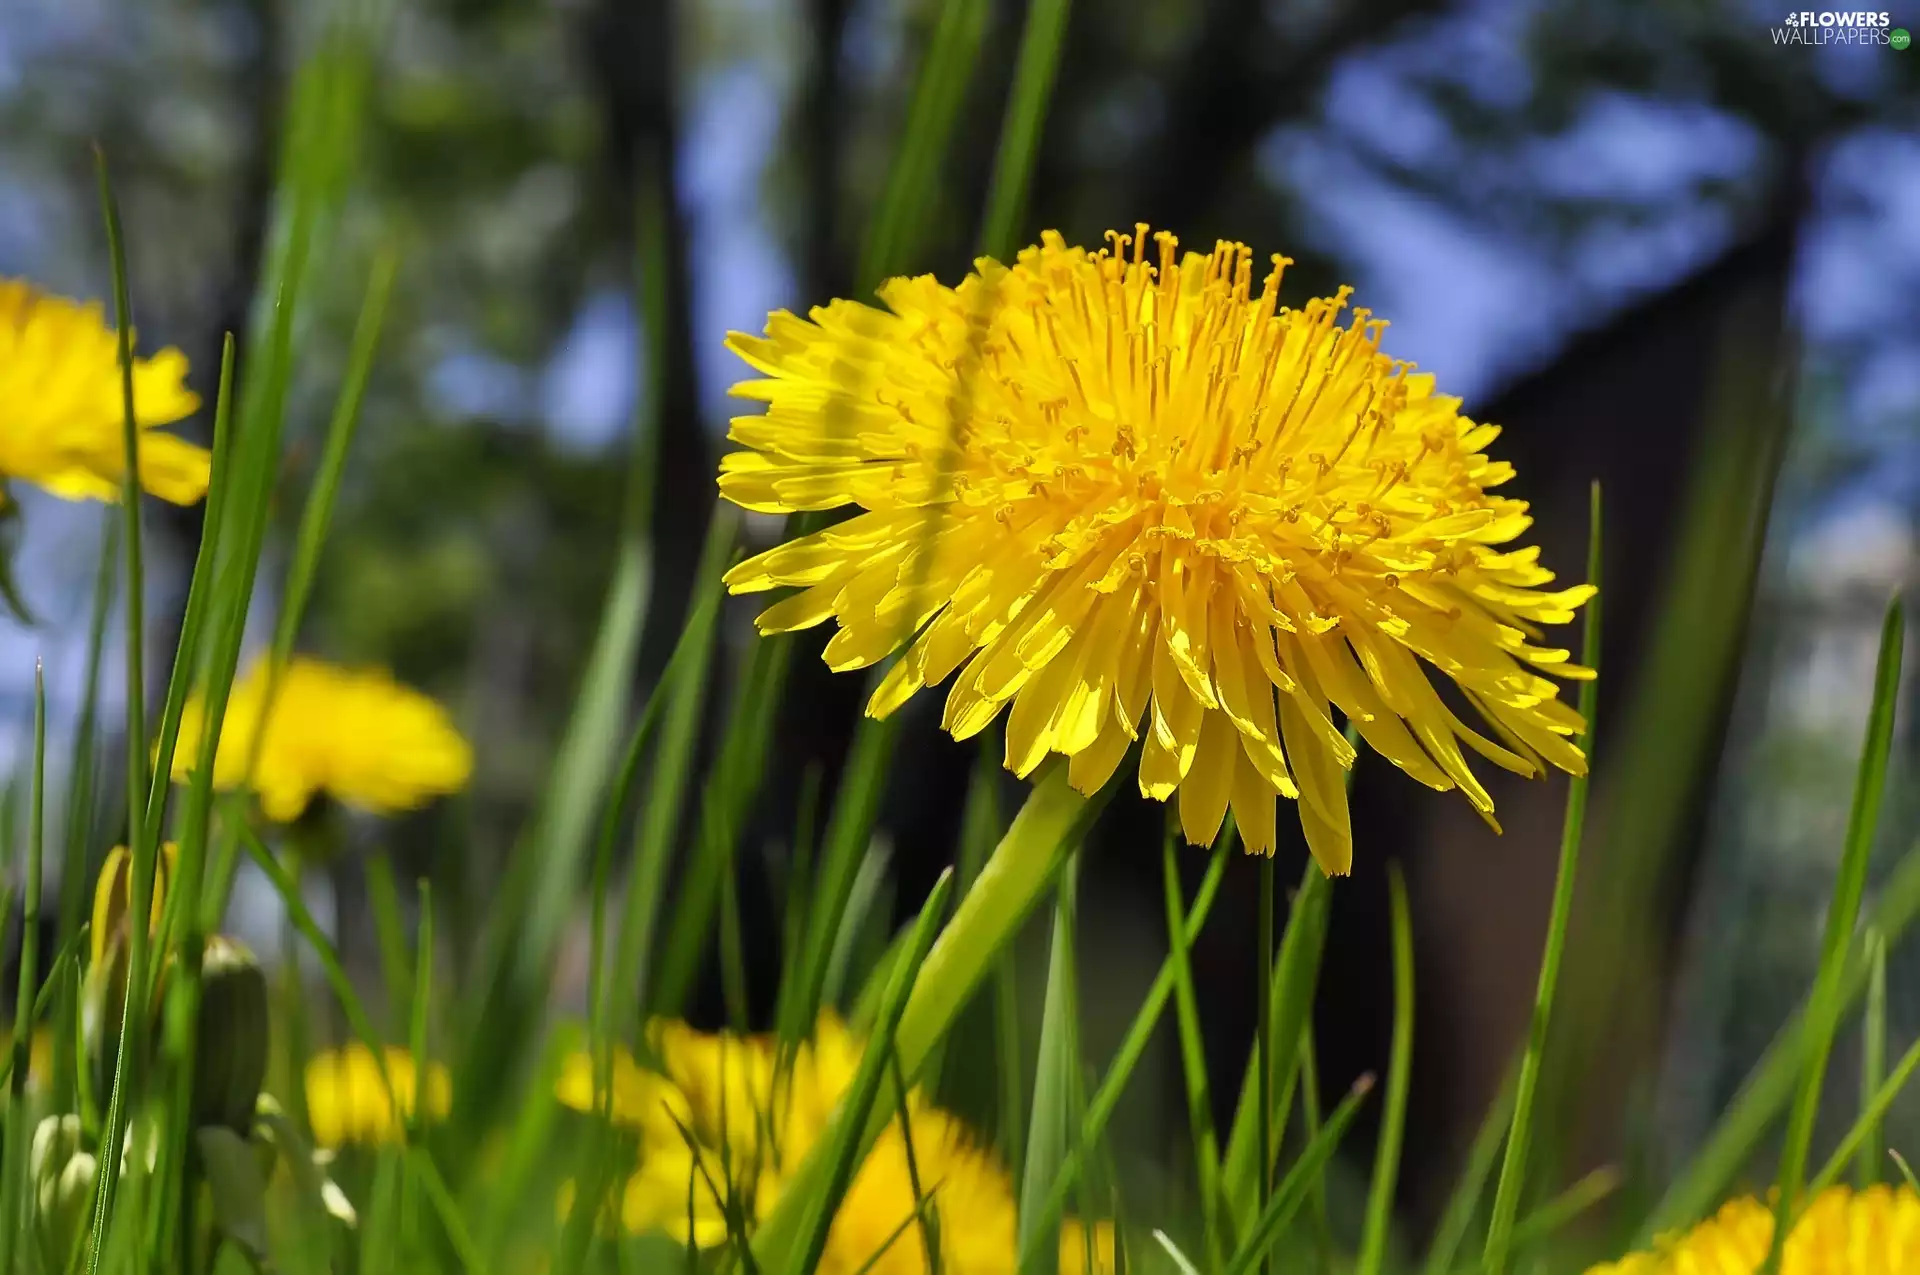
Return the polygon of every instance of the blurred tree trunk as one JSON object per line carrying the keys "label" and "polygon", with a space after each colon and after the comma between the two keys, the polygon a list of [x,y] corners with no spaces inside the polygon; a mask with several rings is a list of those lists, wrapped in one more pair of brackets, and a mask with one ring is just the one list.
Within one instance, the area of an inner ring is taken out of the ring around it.
{"label": "blurred tree trunk", "polygon": [[675,5],[669,0],[598,0],[588,12],[579,34],[604,124],[598,198],[602,232],[612,255],[627,275],[637,253],[637,230],[644,184],[661,176],[670,197],[660,202],[666,248],[665,309],[668,329],[648,347],[664,352],[660,364],[643,370],[657,382],[658,442],[652,510],[653,554],[652,617],[640,659],[641,685],[651,682],[665,664],[690,592],[705,528],[715,502],[715,471],[699,410],[690,324],[691,286],[686,247],[686,224],[677,196],[678,119],[677,70],[680,63]]}
{"label": "blurred tree trunk", "polygon": [[[1757,233],[1689,279],[1618,317],[1471,415],[1505,426],[1498,452],[1517,466],[1516,493],[1531,500],[1542,557],[1570,585],[1584,574],[1589,482],[1600,481],[1605,504],[1604,629],[1594,772],[1574,932],[1556,1006],[1554,1059],[1542,1100],[1541,1129],[1559,1131],[1571,1173],[1619,1157],[1631,1104],[1628,1082],[1655,1067],[1673,959],[1720,759],[1750,612],[1753,578],[1786,426],[1777,376],[1792,363],[1785,337],[1785,297],[1805,195],[1796,182]],[[1408,1143],[1409,1204],[1426,1219],[1444,1198],[1462,1152],[1526,1035],[1552,888],[1568,781],[1531,782],[1497,771],[1486,776],[1505,834],[1495,838],[1459,796],[1410,790],[1402,776],[1372,758],[1355,775],[1356,844],[1409,847],[1421,962],[1421,1029]],[[1372,1032],[1326,1021],[1328,1084],[1337,1085],[1384,1058],[1387,1030],[1383,856],[1360,855],[1345,910],[1367,914],[1332,928],[1328,964],[1381,989]],[[1752,384],[1754,395],[1729,403],[1729,376]],[[1322,999],[1322,1019],[1346,1019],[1352,1012]],[[1578,624],[1552,636],[1577,651]],[[1550,1170],[1551,1136],[1535,1167]]]}

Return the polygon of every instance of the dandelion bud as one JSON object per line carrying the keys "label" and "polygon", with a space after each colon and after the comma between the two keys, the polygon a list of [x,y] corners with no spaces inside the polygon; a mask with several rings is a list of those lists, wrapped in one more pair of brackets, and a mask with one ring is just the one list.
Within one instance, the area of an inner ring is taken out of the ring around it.
{"label": "dandelion bud", "polygon": [[[82,1026],[94,1092],[103,1101],[111,1089],[121,1033],[129,965],[131,936],[127,919],[132,895],[132,860],[127,848],[119,845],[109,854],[96,883],[91,917],[90,958],[82,1000]],[[149,934],[156,930],[164,913],[166,888],[172,877],[178,846],[167,842],[156,859],[150,915]]]}
{"label": "dandelion bud", "polygon": [[30,1165],[35,1188],[35,1229],[46,1269],[70,1269],[69,1258],[86,1233],[91,1190],[97,1164],[96,1157],[82,1148],[82,1126],[78,1115],[69,1114],[46,1117],[36,1128],[31,1147]]}
{"label": "dandelion bud", "polygon": [[269,1007],[267,983],[254,954],[238,941],[216,935],[208,940],[202,963],[202,999],[197,1030],[197,1052],[192,1110],[195,1127],[219,1126],[245,1136],[252,1127],[257,1102],[267,1069],[269,1044]]}

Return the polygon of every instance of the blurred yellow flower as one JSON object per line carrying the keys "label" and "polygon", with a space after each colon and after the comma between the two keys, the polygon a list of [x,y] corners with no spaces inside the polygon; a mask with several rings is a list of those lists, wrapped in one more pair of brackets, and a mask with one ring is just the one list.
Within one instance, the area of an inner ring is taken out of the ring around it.
{"label": "blurred yellow flower", "polygon": [[[839,300],[801,317],[775,312],[762,339],[735,332],[728,345],[760,374],[732,392],[768,403],[766,414],[734,418],[719,491],[748,510],[779,513],[857,506],[857,516],[739,563],[725,578],[735,593],[799,586],[757,620],[766,634],[839,621],[824,658],[836,671],[869,667],[907,645],[867,705],[877,718],[954,673],[943,724],[958,739],[980,732],[1008,706],[1005,764],[1023,777],[1057,752],[1080,792],[1098,790],[1138,740],[1141,792],[1178,803],[1187,839],[1210,842],[1230,806],[1249,850],[1272,852],[1276,797],[1296,798],[1309,846],[1325,871],[1348,872],[1352,850],[1343,773],[1355,756],[1332,715],[1337,708],[1375,749],[1428,787],[1460,790],[1491,823],[1493,804],[1460,746],[1523,775],[1584,770],[1581,719],[1546,676],[1592,676],[1540,640],[1539,625],[1567,623],[1591,588],[1551,590],[1536,547],[1500,551],[1530,526],[1526,502],[1492,494],[1514,471],[1484,452],[1499,430],[1458,415],[1459,402],[1379,349],[1383,322],[1360,310],[1338,327],[1348,293],[1279,308],[1280,256],[1256,295],[1250,249],[1230,242],[1180,260],[1172,234],[1157,234],[1158,266],[1146,261],[1146,226],[1092,254],[1049,232],[1009,269],[986,258],[954,289],[927,277],[892,279],[879,290],[888,311]],[[1451,679],[1499,739],[1488,739],[1458,719],[1429,681],[1427,664]]]}
{"label": "blurred yellow flower", "polygon": [[[251,784],[268,818],[284,822],[297,818],[317,793],[325,792],[348,805],[382,814],[418,807],[434,796],[456,792],[466,785],[472,766],[471,750],[439,703],[400,684],[382,670],[340,668],[297,656],[282,669]],[[262,659],[235,681],[226,709],[214,766],[214,786],[227,790],[243,783],[268,692],[268,666]],[[185,706],[171,773],[176,782],[189,782],[205,723],[203,696],[195,694]]]}
{"label": "blurred yellow flower", "polygon": [[[316,1145],[329,1148],[350,1144],[370,1144],[398,1141],[423,1086],[414,1059],[407,1050],[389,1046],[383,1050],[385,1065],[393,1087],[390,1095],[382,1080],[379,1063],[366,1045],[356,1042],[336,1051],[321,1052],[306,1063],[305,1089],[310,1123]],[[451,1081],[445,1065],[430,1063],[424,1083],[425,1119],[444,1119],[451,1107]]]}
{"label": "blurred yellow flower", "polygon": [[[1843,1186],[1822,1191],[1796,1222],[1784,1247],[1778,1275],[1899,1275],[1920,1270],[1920,1200],[1911,1189],[1879,1186],[1857,1193]],[[1654,1249],[1591,1268],[1587,1275],[1754,1275],[1765,1261],[1773,1236],[1772,1207],[1751,1196],[1728,1202],[1716,1215],[1688,1232],[1662,1237]]]}
{"label": "blurred yellow flower", "polygon": [[[116,330],[106,325],[99,304],[83,305],[44,293],[25,281],[0,278],[0,403],[0,476],[22,478],[66,499],[119,500],[125,466],[123,393]],[[180,351],[169,347],[151,358],[134,360],[135,417],[142,430],[139,446],[140,482],[145,490],[175,504],[191,504],[204,496],[210,477],[210,452],[155,428],[180,420],[197,410],[200,399],[184,385],[188,362]]]}
{"label": "blurred yellow flower", "polygon": [[[648,1073],[624,1053],[613,1059],[611,1118],[641,1134],[641,1162],[617,1202],[622,1225],[633,1231],[665,1231],[705,1248],[727,1238],[723,1197],[737,1192],[746,1218],[760,1220],[773,1210],[790,1175],[821,1137],[837,1104],[852,1085],[865,1044],[829,1015],[784,1062],[774,1037],[703,1034],[677,1022],[652,1024],[648,1039],[663,1070]],[[930,1199],[937,1218],[941,1270],[957,1275],[1013,1275],[1016,1256],[1015,1206],[1011,1182],[997,1159],[959,1122],[915,1089],[907,1098],[907,1119],[891,1121],[855,1173],[828,1235],[819,1275],[917,1275],[930,1269],[922,1230],[915,1220],[916,1199]],[[1064,1275],[1104,1275],[1114,1269],[1112,1227],[1102,1222],[1092,1232],[1093,1267],[1087,1266],[1088,1232],[1070,1221],[1062,1231],[1061,1262]],[[591,1065],[583,1054],[562,1069],[560,1100],[581,1111],[595,1110]]]}

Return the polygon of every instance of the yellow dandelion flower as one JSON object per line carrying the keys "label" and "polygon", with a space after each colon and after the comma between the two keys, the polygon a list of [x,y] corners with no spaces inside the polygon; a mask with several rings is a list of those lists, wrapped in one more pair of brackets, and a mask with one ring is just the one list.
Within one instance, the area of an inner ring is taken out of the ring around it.
{"label": "yellow dandelion flower", "polygon": [[[0,416],[0,476],[22,478],[66,499],[119,500],[125,467],[124,412],[117,332],[106,324],[99,304],[84,305],[46,294],[22,280],[0,279],[0,400],[7,408]],[[210,452],[156,428],[179,420],[198,410],[199,398],[184,385],[188,362],[182,352],[169,347],[151,358],[134,360],[135,419],[143,431],[138,448],[142,488],[174,504],[192,504],[205,494],[210,477]]]}
{"label": "yellow dandelion flower", "polygon": [[[1779,1275],[1897,1275],[1920,1270],[1920,1198],[1908,1187],[1876,1186],[1860,1193],[1838,1186],[1822,1192],[1796,1221],[1784,1247]],[[1773,1236],[1773,1208],[1752,1196],[1728,1202],[1716,1215],[1687,1232],[1661,1237],[1654,1249],[1591,1268],[1587,1275],[1754,1275],[1765,1261]]]}
{"label": "yellow dandelion flower", "polygon": [[338,1050],[319,1053],[306,1064],[304,1081],[309,1120],[316,1144],[327,1149],[347,1144],[397,1142],[423,1088],[426,1119],[444,1119],[451,1107],[451,1081],[445,1065],[430,1063],[423,1085],[414,1060],[407,1050],[388,1046],[383,1052],[391,1093],[383,1082],[378,1061],[365,1045],[357,1042]]}
{"label": "yellow dandelion flower", "polygon": [[[837,1105],[851,1087],[865,1045],[833,1016],[825,1016],[812,1036],[783,1060],[774,1037],[702,1034],[680,1023],[653,1023],[648,1036],[662,1071],[648,1074],[623,1053],[615,1055],[611,1118],[641,1133],[640,1162],[617,1200],[620,1223],[633,1232],[663,1231],[704,1248],[724,1242],[727,1233],[720,1193],[737,1192],[749,1220],[761,1220],[776,1207],[789,1175],[820,1140]],[[1012,1184],[1003,1166],[962,1124],[916,1089],[908,1095],[906,1128],[897,1119],[886,1127],[848,1185],[818,1268],[822,1275],[917,1275],[930,1269],[924,1236],[914,1221],[917,1199],[930,1199],[938,1219],[940,1269],[956,1275],[1012,1275],[1016,1265],[1016,1213]],[[1106,1275],[1114,1269],[1112,1228],[1103,1222],[1088,1230],[1071,1220],[1062,1231],[1061,1268],[1076,1275]],[[591,1064],[584,1054],[566,1063],[557,1090],[562,1101],[578,1110],[595,1111]]]}
{"label": "yellow dandelion flower", "polygon": [[[1230,806],[1250,850],[1272,852],[1277,796],[1296,800],[1313,855],[1329,873],[1349,870],[1351,846],[1343,772],[1355,756],[1334,719],[1336,708],[1375,749],[1430,788],[1459,788],[1490,822],[1494,803],[1468,765],[1460,744],[1521,775],[1585,768],[1573,737],[1585,726],[1544,673],[1586,678],[1563,649],[1538,645],[1541,625],[1567,623],[1591,588],[1552,589],[1535,547],[1502,550],[1531,525],[1526,503],[1494,494],[1514,470],[1485,453],[1499,429],[1469,421],[1427,376],[1380,352],[1381,321],[1358,309],[1340,326],[1349,290],[1294,310],[1277,305],[1283,257],[1255,292],[1250,249],[1230,242],[1179,259],[1174,235],[1159,233],[1153,264],[1142,225],[1098,253],[1069,246],[1052,231],[1008,268],[986,258],[954,289],[927,277],[894,279],[879,289],[886,311],[843,300],[799,316],[775,312],[762,339],[735,332],[728,345],[760,374],[732,392],[768,404],[766,413],[733,420],[720,493],[750,511],[783,513],[857,506],[856,516],[737,564],[725,578],[734,592],[800,588],[758,617],[765,634],[839,621],[824,658],[836,671],[868,667],[906,646],[867,706],[878,717],[952,675],[943,724],[958,739],[978,733],[1008,707],[1005,764],[1021,776],[1060,753],[1078,790],[1098,790],[1137,740],[1141,792],[1178,802],[1188,840],[1210,842]],[[1487,738],[1457,718],[1429,681],[1428,664],[1453,681],[1499,739]]]}
{"label": "yellow dandelion flower", "polygon": [[[381,814],[416,808],[434,796],[456,792],[466,785],[472,766],[471,750],[439,703],[400,684],[382,670],[340,668],[297,656],[282,669],[251,784],[267,817],[284,822],[297,818],[316,794],[324,792],[349,805]],[[214,785],[225,790],[245,781],[268,691],[268,666],[263,659],[235,681],[226,710],[214,765]],[[185,706],[171,774],[177,782],[189,782],[206,722],[203,698],[196,693]]]}

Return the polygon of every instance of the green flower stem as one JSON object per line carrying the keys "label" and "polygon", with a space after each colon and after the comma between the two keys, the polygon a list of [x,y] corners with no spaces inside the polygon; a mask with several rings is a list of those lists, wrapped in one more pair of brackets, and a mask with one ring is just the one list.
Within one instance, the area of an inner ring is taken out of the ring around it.
{"label": "green flower stem", "polygon": [[[1516,1085],[1513,1114],[1483,1257],[1485,1275],[1504,1275],[1525,1174],[1534,1105],[1571,914],[1590,777],[1584,774],[1570,778],[1556,878],[1532,1019]],[[1588,583],[1599,587],[1602,556],[1602,508],[1599,484],[1592,485],[1590,496],[1590,532],[1587,569]],[[1601,598],[1597,595],[1586,604],[1581,657],[1597,674],[1600,654]],[[1585,750],[1591,759],[1597,695],[1597,676],[1581,684],[1578,706],[1586,725]]]}

